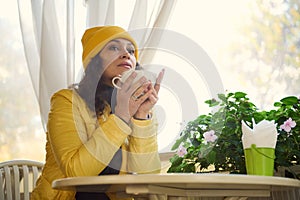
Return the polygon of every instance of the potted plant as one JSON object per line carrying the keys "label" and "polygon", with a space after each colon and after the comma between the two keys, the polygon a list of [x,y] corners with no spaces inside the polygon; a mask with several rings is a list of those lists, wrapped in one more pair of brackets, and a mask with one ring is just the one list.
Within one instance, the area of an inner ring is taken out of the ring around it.
{"label": "potted plant", "polygon": [[[209,114],[199,116],[194,120],[189,122],[183,130],[171,150],[177,150],[176,154],[170,159],[171,165],[167,172],[225,172],[242,174],[246,174],[244,152],[241,137],[242,137],[241,120],[245,121],[248,125],[253,126],[253,120],[257,123],[263,120],[276,121],[278,132],[277,142],[275,150],[275,154],[274,169],[277,171],[279,167],[291,167],[299,164],[300,158],[300,102],[298,98],[294,96],[285,97],[278,102],[274,102],[275,109],[268,111],[260,110],[252,103],[244,92],[234,92],[236,93],[218,94],[218,100],[212,99],[205,101],[213,110]],[[298,178],[297,174],[290,171],[295,178]]]}

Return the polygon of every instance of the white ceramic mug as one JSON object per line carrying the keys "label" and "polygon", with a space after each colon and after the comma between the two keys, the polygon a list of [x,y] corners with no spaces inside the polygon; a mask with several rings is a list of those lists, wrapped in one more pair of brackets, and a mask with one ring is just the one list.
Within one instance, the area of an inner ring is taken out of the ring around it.
{"label": "white ceramic mug", "polygon": [[124,83],[134,71],[135,73],[136,71],[137,75],[133,81],[132,84],[133,84],[137,81],[142,77],[144,76],[153,83],[156,81],[156,74],[152,72],[143,70],[128,70],[124,72],[123,72],[121,76],[117,76],[112,79],[112,84],[113,84],[115,88],[120,89],[122,88],[116,84],[116,80],[118,80],[122,83]]}

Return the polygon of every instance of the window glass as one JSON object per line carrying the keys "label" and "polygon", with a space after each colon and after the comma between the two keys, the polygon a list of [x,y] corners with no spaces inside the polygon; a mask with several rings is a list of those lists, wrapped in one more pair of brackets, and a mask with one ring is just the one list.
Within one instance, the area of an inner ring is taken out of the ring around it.
{"label": "window glass", "polygon": [[0,161],[15,159],[30,159],[44,161],[45,151],[45,134],[41,124],[37,99],[34,93],[26,63],[19,25],[18,16],[17,1],[5,1],[1,0],[2,5],[6,5],[0,7],[0,30],[1,34],[0,47],[0,88],[1,86],[0,95]]}
{"label": "window glass", "polygon": [[[267,109],[272,108],[271,103],[278,100],[287,95],[299,95],[298,87],[300,80],[300,42],[299,38],[300,26],[299,1],[293,0],[270,0],[266,1],[258,0],[229,0],[225,1],[213,0],[191,0],[177,2],[167,26],[168,30],[167,35],[175,38],[174,42],[175,46],[169,49],[155,49],[156,53],[152,61],[152,68],[167,68],[165,86],[160,93],[160,100],[157,108],[158,118],[161,122],[159,126],[159,150],[164,151],[169,150],[179,132],[186,124],[190,120],[201,114],[206,114],[209,110],[204,102],[211,97],[210,91],[215,85],[211,84],[216,77],[221,79],[221,85],[225,92],[241,91],[247,93],[251,100],[261,109]],[[4,6],[0,7],[0,28],[1,32],[0,51],[0,88],[0,161],[19,158],[26,158],[44,161],[45,152],[45,134],[40,121],[38,104],[31,83],[24,54],[18,16],[17,2],[0,0]],[[75,52],[76,80],[78,81],[82,72],[81,59],[81,45],[80,40],[85,28],[86,10],[82,1],[75,2]],[[116,24],[127,28],[133,8],[134,0],[116,0]],[[63,36],[66,21],[61,19],[59,24]],[[204,70],[214,68],[218,71],[215,77]],[[64,12],[66,4],[61,1],[56,1],[63,5],[56,12]],[[194,55],[199,56],[198,60],[202,65],[195,64],[192,59]],[[154,1],[150,1],[149,8],[160,5]],[[182,36],[184,42],[179,44],[177,39]],[[188,48],[183,52],[179,52],[178,45],[181,49]],[[146,17],[151,18],[151,12]],[[212,61],[212,65],[207,61]]]}

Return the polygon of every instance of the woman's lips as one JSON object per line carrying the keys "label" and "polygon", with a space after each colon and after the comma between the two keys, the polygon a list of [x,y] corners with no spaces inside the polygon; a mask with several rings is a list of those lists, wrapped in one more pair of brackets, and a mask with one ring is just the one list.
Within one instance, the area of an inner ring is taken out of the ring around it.
{"label": "woman's lips", "polygon": [[129,64],[127,63],[123,63],[118,65],[119,67],[123,67],[127,69],[131,69],[133,67]]}

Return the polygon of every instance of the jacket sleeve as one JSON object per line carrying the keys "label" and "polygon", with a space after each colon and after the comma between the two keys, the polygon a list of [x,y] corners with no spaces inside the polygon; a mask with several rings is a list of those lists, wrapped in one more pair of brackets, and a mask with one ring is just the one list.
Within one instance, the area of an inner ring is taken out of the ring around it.
{"label": "jacket sleeve", "polygon": [[132,133],[129,137],[129,141],[128,164],[128,172],[134,172],[139,174],[144,173],[159,173],[161,169],[161,165],[159,156],[158,152],[157,137],[157,124],[155,118],[153,119],[143,121],[139,120],[132,120]]}
{"label": "jacket sleeve", "polygon": [[85,105],[77,102],[75,96],[71,90],[64,90],[55,94],[54,94],[51,100],[51,109],[48,121],[48,135],[55,158],[61,169],[66,176],[81,176],[98,175],[108,164],[117,150],[118,150],[131,130],[125,123],[114,115],[110,115],[106,121],[101,126],[97,126],[97,121],[88,120],[82,113],[81,110]]}

